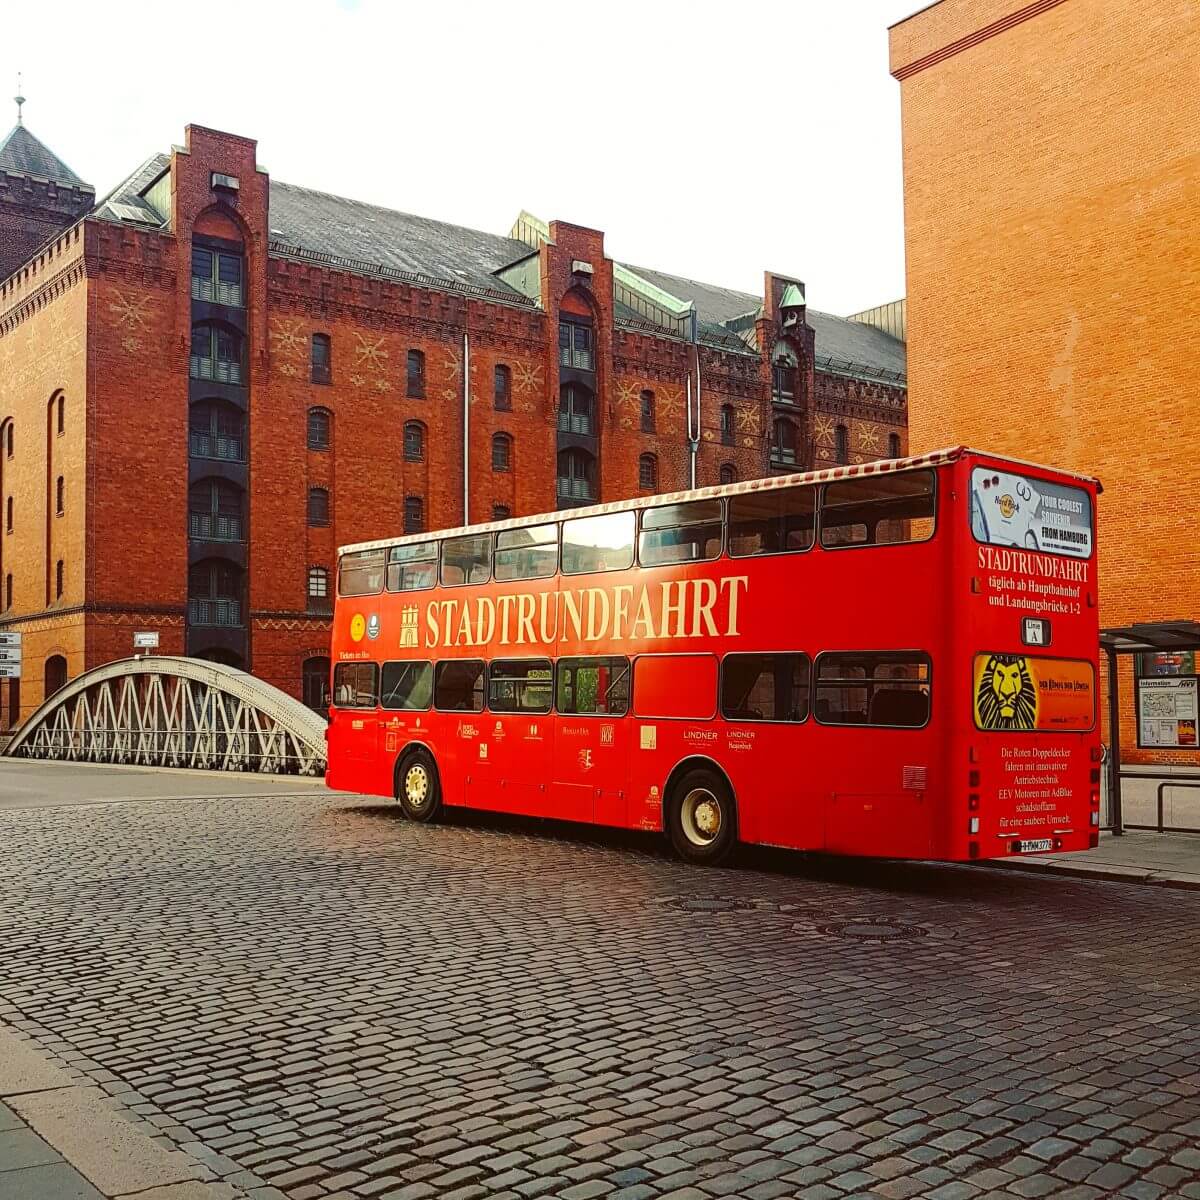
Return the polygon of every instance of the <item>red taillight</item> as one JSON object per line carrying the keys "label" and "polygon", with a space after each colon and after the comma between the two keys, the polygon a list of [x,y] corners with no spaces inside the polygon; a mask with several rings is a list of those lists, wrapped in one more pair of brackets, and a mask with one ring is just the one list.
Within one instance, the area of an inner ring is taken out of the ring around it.
{"label": "red taillight", "polygon": [[1098,809],[1100,806],[1100,792],[1097,790],[1093,790],[1090,794],[1090,806],[1094,809]]}
{"label": "red taillight", "polygon": [[979,789],[981,776],[979,769],[973,769],[969,771],[968,782],[969,789]]}
{"label": "red taillight", "polygon": [[979,806],[979,796],[976,794],[971,794],[968,798],[968,809],[972,811],[978,810]]}

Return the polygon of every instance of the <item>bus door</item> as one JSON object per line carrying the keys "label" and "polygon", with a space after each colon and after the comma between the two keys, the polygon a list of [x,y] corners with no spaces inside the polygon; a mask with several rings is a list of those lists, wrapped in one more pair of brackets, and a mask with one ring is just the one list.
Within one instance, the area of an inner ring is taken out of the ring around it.
{"label": "bus door", "polygon": [[629,782],[629,730],[630,662],[622,656],[559,658],[557,668],[551,815],[565,819],[625,825]]}
{"label": "bus door", "polygon": [[377,761],[376,744],[378,723],[377,709],[379,668],[374,662],[338,662],[334,670],[331,730],[333,735],[329,748],[331,758],[336,754],[348,768],[345,776],[339,775],[339,786],[354,790],[372,791],[370,775]]}
{"label": "bus door", "polygon": [[488,709],[485,725],[490,761],[490,792],[485,806],[500,811],[543,816],[553,815],[550,780],[552,763],[553,725],[551,714],[553,694],[553,668],[549,658],[495,660],[490,664],[488,678]]}

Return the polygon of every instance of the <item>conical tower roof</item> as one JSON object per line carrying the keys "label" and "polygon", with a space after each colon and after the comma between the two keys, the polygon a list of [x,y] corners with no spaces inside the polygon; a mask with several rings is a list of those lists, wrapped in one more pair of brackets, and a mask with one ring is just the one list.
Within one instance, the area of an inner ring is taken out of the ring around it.
{"label": "conical tower roof", "polygon": [[0,143],[0,171],[21,175],[29,175],[66,185],[87,188],[87,184],[82,180],[22,124],[18,122]]}

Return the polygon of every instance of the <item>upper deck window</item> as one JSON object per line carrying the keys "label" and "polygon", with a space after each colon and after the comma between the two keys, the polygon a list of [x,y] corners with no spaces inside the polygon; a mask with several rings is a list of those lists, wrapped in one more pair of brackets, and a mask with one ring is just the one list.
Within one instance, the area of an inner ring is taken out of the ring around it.
{"label": "upper deck window", "polygon": [[490,534],[473,534],[446,540],[442,546],[441,583],[445,586],[487,583],[491,574],[491,558],[492,540]]}
{"label": "upper deck window", "polygon": [[735,557],[796,552],[810,549],[814,541],[816,517],[816,489],[812,487],[774,489],[734,496],[729,500],[729,554]]}
{"label": "upper deck window", "polygon": [[970,507],[972,532],[978,541],[996,545],[1013,546],[1080,558],[1090,557],[1093,543],[1093,519],[1091,497],[1085,489],[1031,478],[986,467],[976,467],[972,470]]}
{"label": "upper deck window", "polygon": [[639,541],[639,561],[643,567],[713,559],[720,555],[722,542],[722,505],[720,500],[701,500],[649,508],[642,512],[642,530]]}
{"label": "upper deck window", "polygon": [[626,569],[633,565],[634,550],[635,514],[631,511],[606,514],[564,522],[562,529],[562,569],[564,574],[576,574]]}
{"label": "upper deck window", "polygon": [[905,471],[852,478],[824,485],[821,502],[821,545],[827,548],[837,548],[925,541],[933,536],[935,521],[935,484],[933,471]]}
{"label": "upper deck window", "polygon": [[351,596],[375,594],[382,590],[384,571],[384,552],[380,550],[370,550],[343,555],[339,565],[339,593],[343,596]]}
{"label": "upper deck window", "polygon": [[435,585],[437,578],[438,542],[431,541],[422,543],[391,547],[388,552],[386,583],[387,591],[409,591],[430,589]]}
{"label": "upper deck window", "polygon": [[497,534],[494,567],[496,581],[502,582],[553,576],[557,570],[558,547],[558,528],[555,523],[501,531]]}

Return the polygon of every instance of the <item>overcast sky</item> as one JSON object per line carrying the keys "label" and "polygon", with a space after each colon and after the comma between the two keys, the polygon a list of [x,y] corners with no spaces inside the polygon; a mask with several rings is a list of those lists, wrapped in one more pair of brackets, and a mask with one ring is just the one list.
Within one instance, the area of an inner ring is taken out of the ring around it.
{"label": "overcast sky", "polygon": [[521,209],[602,229],[611,258],[760,294],[765,267],[802,278],[812,307],[843,315],[899,297],[904,292],[898,85],[887,72],[887,25],[920,8],[920,0],[793,0],[681,3],[662,0],[593,0],[589,3],[351,0],[207,0],[200,5],[97,6],[94,0],[0,1],[0,87],[13,90],[22,71],[26,125],[102,195],[151,154],[181,142],[189,121],[257,138],[259,161],[277,179],[504,234]]}

